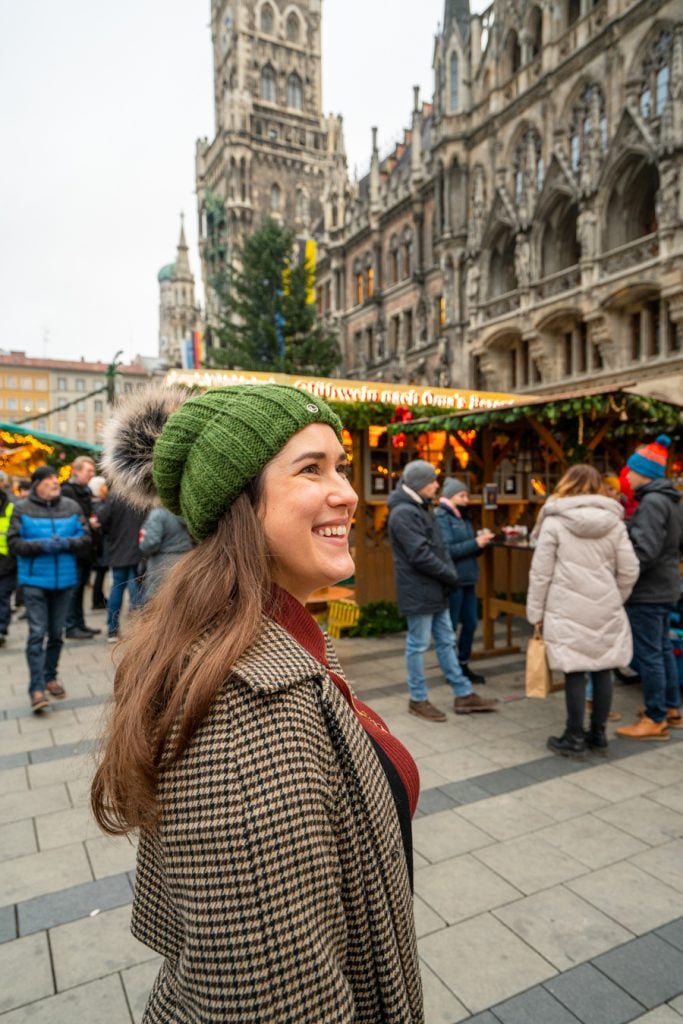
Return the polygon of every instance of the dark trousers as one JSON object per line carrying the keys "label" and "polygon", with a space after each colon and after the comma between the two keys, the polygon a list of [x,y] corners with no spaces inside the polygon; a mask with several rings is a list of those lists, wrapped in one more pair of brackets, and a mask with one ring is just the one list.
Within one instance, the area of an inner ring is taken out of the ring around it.
{"label": "dark trousers", "polygon": [[30,675],[29,686],[29,694],[38,691],[44,691],[46,684],[56,679],[59,656],[62,648],[64,628],[73,589],[51,590],[24,585],[23,590],[29,630],[26,652]]}
{"label": "dark trousers", "polygon": [[[573,672],[565,674],[565,697],[567,713],[567,729],[574,736],[583,736],[587,678],[587,672]],[[604,729],[611,706],[613,686],[611,670],[591,671],[593,690],[593,703],[590,726],[593,731]]]}
{"label": "dark trousers", "polygon": [[130,610],[134,610],[140,606],[140,588],[137,574],[138,566],[137,564],[128,566],[118,566],[112,567],[112,584],[107,604],[108,634],[117,634],[119,626],[119,619],[125,590],[128,590]]}
{"label": "dark trousers", "polygon": [[92,604],[93,609],[100,609],[106,607],[106,598],[103,589],[104,580],[108,571],[108,566],[102,566],[98,565],[95,568],[93,583]]}
{"label": "dark trousers", "polygon": [[657,723],[664,720],[668,708],[678,708],[681,703],[681,695],[670,632],[670,622],[671,606],[654,604],[629,604],[626,608],[632,632],[634,649],[633,664],[642,681],[646,717]]}
{"label": "dark trousers", "polygon": [[451,593],[449,599],[449,608],[453,628],[457,638],[456,647],[459,661],[464,664],[469,661],[477,623],[477,602],[474,584],[456,587]]}
{"label": "dark trousers", "polygon": [[11,614],[11,597],[16,585],[17,580],[16,573],[12,573],[8,575],[0,577],[0,635],[6,635],[9,629]]}
{"label": "dark trousers", "polygon": [[70,606],[68,610],[66,622],[66,627],[67,633],[76,630],[83,630],[87,629],[84,617],[83,602],[85,588],[89,580],[91,567],[89,562],[81,562],[77,562],[78,578],[77,584],[73,589]]}

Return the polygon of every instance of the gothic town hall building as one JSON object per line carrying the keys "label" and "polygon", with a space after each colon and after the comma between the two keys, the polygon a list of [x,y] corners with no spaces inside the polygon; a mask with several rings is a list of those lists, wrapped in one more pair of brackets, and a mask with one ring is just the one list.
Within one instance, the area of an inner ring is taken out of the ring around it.
{"label": "gothic town hall building", "polygon": [[[298,230],[318,236],[317,291],[318,314],[339,330],[343,376],[537,393],[572,386],[630,381],[683,371],[683,0],[497,0],[481,14],[471,15],[468,0],[446,0],[442,27],[434,45],[434,94],[424,103],[415,90],[411,123],[393,152],[382,157],[373,138],[369,175],[355,183],[347,178],[340,120],[323,118],[320,111],[320,0],[292,3],[281,0],[213,0],[218,135],[212,144],[199,143],[197,180],[201,205],[207,181],[227,199],[228,233],[243,231],[258,211],[280,214]],[[199,207],[206,245],[206,211]]]}

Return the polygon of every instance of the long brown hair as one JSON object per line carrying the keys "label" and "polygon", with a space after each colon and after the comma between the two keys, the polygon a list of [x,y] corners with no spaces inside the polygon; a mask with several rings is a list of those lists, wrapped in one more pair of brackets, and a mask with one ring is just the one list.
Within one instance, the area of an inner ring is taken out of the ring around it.
{"label": "long brown hair", "polygon": [[256,638],[270,591],[271,575],[268,551],[259,511],[261,489],[258,480],[243,491],[220,520],[216,532],[177,562],[149,605],[141,613],[123,647],[123,656],[115,675],[114,699],[91,792],[91,808],[100,827],[111,835],[124,835],[137,828],[153,828],[158,820],[156,793],[158,770],[163,755],[164,766],[178,760],[201,723],[235,662]]}
{"label": "long brown hair", "polygon": [[554,496],[558,498],[602,493],[602,479],[599,473],[593,466],[586,464],[577,464],[570,467],[560,480],[555,489]]}

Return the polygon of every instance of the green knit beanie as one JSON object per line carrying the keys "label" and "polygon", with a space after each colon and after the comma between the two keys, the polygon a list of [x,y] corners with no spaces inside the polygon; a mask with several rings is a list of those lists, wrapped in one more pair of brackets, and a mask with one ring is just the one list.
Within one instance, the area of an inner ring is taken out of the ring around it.
{"label": "green knit beanie", "polygon": [[184,517],[189,531],[195,539],[202,540],[211,534],[223,513],[247,485],[285,445],[293,435],[310,424],[321,423],[329,425],[341,440],[342,425],[339,418],[322,400],[288,385],[240,385],[210,389],[189,399],[169,417],[154,447],[152,467],[153,480],[161,501],[170,511]]}

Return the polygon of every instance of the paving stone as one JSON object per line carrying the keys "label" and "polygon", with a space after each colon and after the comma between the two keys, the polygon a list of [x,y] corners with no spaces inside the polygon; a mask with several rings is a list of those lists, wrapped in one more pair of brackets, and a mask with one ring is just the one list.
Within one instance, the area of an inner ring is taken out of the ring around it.
{"label": "paving stone", "polygon": [[34,828],[31,819],[25,819],[0,826],[0,862],[36,852],[37,848]]}
{"label": "paving stone", "polygon": [[418,944],[420,955],[437,976],[448,981],[448,987],[471,1012],[476,1013],[513,996],[553,976],[556,970],[490,914],[484,914],[421,939]]}
{"label": "paving stone", "polygon": [[677,839],[668,843],[634,856],[631,860],[636,866],[647,872],[663,883],[683,893],[683,839]]}
{"label": "paving stone", "polygon": [[594,965],[644,1006],[650,1009],[683,993],[683,953],[655,935],[646,935],[594,959]]}
{"label": "paving stone", "polygon": [[145,963],[127,969],[121,972],[120,976],[124,986],[130,1008],[135,1024],[140,1024],[151,989],[164,959],[158,957]]}
{"label": "paving stone", "polygon": [[416,933],[418,938],[443,928],[446,927],[446,922],[439,914],[425,903],[418,895],[413,896],[415,925]]}
{"label": "paving stone", "polygon": [[622,765],[623,769],[661,787],[665,787],[680,782],[680,767],[675,760],[667,757],[662,752],[648,750],[642,754],[630,758]]}
{"label": "paving stone", "polygon": [[47,934],[42,934],[18,939],[0,945],[0,977],[2,981],[0,988],[0,1014],[53,994],[54,986],[47,940]]}
{"label": "paving stone", "polygon": [[490,744],[483,745],[489,759],[502,768],[519,768],[536,759],[542,759],[545,755],[545,747],[540,748],[533,738],[527,739],[530,734],[528,730],[520,734],[499,739]]}
{"label": "paving stone", "polygon": [[29,764],[29,755],[25,752],[18,752],[0,756],[0,770],[4,771],[4,770],[12,768],[21,767]]}
{"label": "paving stone", "polygon": [[90,781],[94,771],[94,764],[92,758],[86,755],[63,757],[54,761],[30,765],[27,769],[31,789],[35,789],[45,786],[50,786],[57,782]]}
{"label": "paving stone", "polygon": [[[5,767],[15,767],[16,765],[11,763],[11,755],[22,755],[27,756],[30,751],[43,747],[51,743],[51,739],[49,732],[44,734],[29,734],[31,735],[18,734],[13,737],[7,737],[2,740],[2,748]],[[21,761],[22,764],[27,761]]]}
{"label": "paving stone", "polygon": [[558,850],[535,834],[520,836],[476,851],[473,855],[523,893],[527,895],[583,874],[587,871],[585,865],[569,855]]}
{"label": "paving stone", "polygon": [[76,756],[90,752],[94,745],[94,741],[90,740],[82,740],[77,743],[69,743],[48,747],[44,747],[34,750],[29,753],[29,760],[31,764],[41,764],[50,761],[58,760],[67,757]]}
{"label": "paving stone", "polygon": [[544,987],[560,1002],[581,1021],[591,1024],[624,1024],[635,1019],[642,1013],[643,1007],[603,974],[590,964],[584,964],[544,983]]}
{"label": "paving stone", "polygon": [[444,783],[474,778],[477,776],[489,773],[499,767],[490,759],[479,753],[470,746],[455,749],[451,748],[423,759],[419,768],[427,767],[437,772],[443,779]]}
{"label": "paving stone", "polygon": [[530,784],[530,777],[515,767],[509,767],[477,777],[476,784],[492,795],[498,795],[511,792],[526,787]]}
{"label": "paving stone", "polygon": [[504,1024],[552,1024],[577,1024],[577,1018],[571,1013],[543,987],[537,986],[501,1004],[496,1005],[493,1009],[497,1018]]}
{"label": "paving stone", "polygon": [[98,835],[85,841],[85,847],[96,879],[118,874],[133,869],[136,863],[137,849],[137,842],[126,837],[114,837],[103,835]]}
{"label": "paving stone", "polygon": [[0,908],[0,943],[11,941],[17,938],[16,917],[14,905],[6,906]]}
{"label": "paving stone", "polygon": [[668,942],[683,952],[683,917],[680,918],[661,928],[657,929],[656,934],[661,938]]}
{"label": "paving stone", "polygon": [[130,1024],[131,1019],[122,985],[118,975],[113,975],[30,1004],[3,1016],[3,1024],[80,1024],[87,1021],[87,1024]]}
{"label": "paving stone", "polygon": [[491,844],[492,840],[490,836],[473,825],[455,811],[451,810],[435,814],[418,822],[413,822],[413,843],[415,850],[423,855],[429,862],[434,863],[468,852],[479,847]]}
{"label": "paving stone", "polygon": [[573,857],[591,869],[598,869],[616,861],[624,860],[648,849],[641,841],[592,814],[587,814],[543,829],[537,834],[540,838]]}
{"label": "paving stone", "polygon": [[421,969],[424,1002],[425,1020],[430,1024],[453,1024],[469,1018],[469,1014],[466,1008],[456,998],[447,986],[423,963]]}
{"label": "paving stone", "polygon": [[659,789],[649,794],[649,798],[656,802],[677,812],[683,814],[683,789],[679,784]]}
{"label": "paving stone", "polygon": [[442,792],[446,793],[458,805],[463,805],[490,798],[491,794],[471,780],[463,780],[461,781],[449,783],[441,787]]}
{"label": "paving stone", "polygon": [[669,1002],[669,1006],[677,1012],[683,1017],[683,996],[681,996]]}
{"label": "paving stone", "polygon": [[0,899],[2,903],[17,903],[86,882],[92,881],[92,872],[82,844],[78,843],[48,851],[44,851],[24,856],[4,863],[0,885]]}
{"label": "paving stone", "polygon": [[634,1024],[681,1024],[681,1015],[669,1006],[663,1005],[637,1018]]}
{"label": "paving stone", "polygon": [[34,820],[38,836],[38,843],[41,850],[51,849],[75,842],[98,837],[101,834],[88,806],[82,806],[76,808],[38,816]]}
{"label": "paving stone", "polygon": [[54,928],[50,932],[50,938],[57,989],[61,991],[94,979],[155,958],[157,954],[133,937],[130,931],[130,907],[126,906]]}
{"label": "paving stone", "polygon": [[421,792],[418,805],[418,809],[425,815],[430,815],[442,811],[451,809],[455,806],[455,802],[448,796],[438,788],[432,788]]}
{"label": "paving stone", "polygon": [[552,756],[550,757],[544,757],[519,767],[519,769],[532,779],[538,781],[543,781],[571,774],[582,769],[581,765],[566,758]]}
{"label": "paving stone", "polygon": [[560,971],[570,969],[576,965],[631,939],[632,934],[563,886],[557,886],[494,910],[494,915],[550,962]]}
{"label": "paving stone", "polygon": [[492,1012],[487,1010],[480,1014],[476,1014],[476,1015],[467,1019],[467,1024],[500,1024],[500,1018],[496,1017]]}
{"label": "paving stone", "polygon": [[25,935],[60,925],[89,916],[93,910],[103,911],[129,904],[132,900],[132,890],[126,873],[75,886],[22,902],[17,905],[20,934]]}
{"label": "paving stone", "polygon": [[25,766],[2,770],[1,787],[3,795],[15,792],[24,791],[28,790],[28,781]]}
{"label": "paving stone", "polygon": [[683,815],[671,810],[663,814],[662,807],[649,796],[634,798],[596,810],[595,816],[611,823],[653,847],[676,838],[683,837]]}
{"label": "paving stone", "polygon": [[565,776],[540,783],[518,793],[517,797],[523,804],[525,809],[532,808],[537,812],[541,812],[549,819],[548,823],[567,820],[606,806],[606,800],[574,784],[573,778]]}
{"label": "paving stone", "polygon": [[518,795],[504,794],[485,801],[461,807],[458,812],[466,819],[496,839],[502,841],[530,832],[551,824],[553,820],[546,814],[534,808],[527,803],[521,804]]}
{"label": "paving stone", "polygon": [[621,862],[607,867],[567,882],[566,886],[636,935],[640,935],[669,922],[683,913],[683,895],[652,876],[647,874],[631,862]]}
{"label": "paving stone", "polygon": [[415,878],[415,891],[422,899],[450,924],[457,922],[518,899],[520,892],[475,859],[469,853],[422,869]]}
{"label": "paving stone", "polygon": [[651,791],[656,788],[655,784],[639,777],[617,766],[603,764],[579,773],[573,778],[572,783],[588,790],[609,802],[616,802]]}
{"label": "paving stone", "polygon": [[21,791],[0,794],[0,824],[33,817],[37,815],[69,807],[70,805],[67,791],[63,785],[56,785],[26,792]]}

